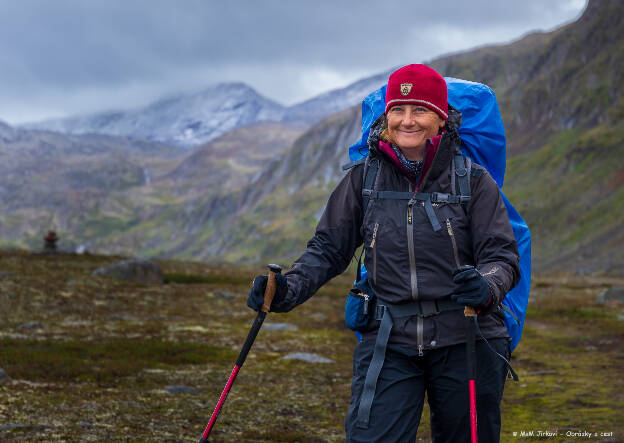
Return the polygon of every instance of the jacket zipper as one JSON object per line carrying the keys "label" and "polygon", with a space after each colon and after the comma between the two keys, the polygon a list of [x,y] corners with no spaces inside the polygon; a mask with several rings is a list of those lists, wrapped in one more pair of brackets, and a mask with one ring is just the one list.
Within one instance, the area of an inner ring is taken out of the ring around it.
{"label": "jacket zipper", "polygon": [[410,267],[411,296],[413,300],[418,300],[418,289],[417,272],[415,259],[413,225],[413,208],[416,201],[415,199],[411,199],[408,204],[407,211],[407,230],[408,248]]}
{"label": "jacket zipper", "polygon": [[419,357],[424,355],[423,350],[424,346],[423,331],[424,329],[423,324],[424,320],[422,316],[418,316],[417,319],[417,337],[418,353]]}
{"label": "jacket zipper", "polygon": [[374,226],[372,240],[370,245],[371,249],[373,249],[373,282],[376,282],[376,272],[377,268],[376,261],[376,255],[377,255],[375,246],[379,225],[380,224],[376,222]]}
{"label": "jacket zipper", "polygon": [[447,229],[449,236],[451,240],[454,257],[457,270],[461,267],[456,241],[453,229],[452,228],[451,222],[449,218],[447,218],[446,221]]}

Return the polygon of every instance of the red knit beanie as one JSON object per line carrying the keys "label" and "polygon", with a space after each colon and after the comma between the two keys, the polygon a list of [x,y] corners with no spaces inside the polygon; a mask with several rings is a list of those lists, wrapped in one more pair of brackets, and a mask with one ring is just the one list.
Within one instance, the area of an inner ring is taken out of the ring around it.
{"label": "red knit beanie", "polygon": [[390,75],[387,85],[385,113],[393,106],[400,104],[410,104],[421,105],[436,113],[444,120],[448,120],[447,86],[443,77],[430,67],[420,64],[411,64],[398,69]]}

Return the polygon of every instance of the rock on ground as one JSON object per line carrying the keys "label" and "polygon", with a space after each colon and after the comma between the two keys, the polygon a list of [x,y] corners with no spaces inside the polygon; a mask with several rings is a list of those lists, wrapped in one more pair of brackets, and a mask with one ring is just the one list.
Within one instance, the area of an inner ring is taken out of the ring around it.
{"label": "rock on ground", "polygon": [[19,324],[18,329],[32,330],[37,329],[44,329],[44,325],[41,323],[37,321],[31,321],[33,322],[28,322],[20,325]]}
{"label": "rock on ground", "polygon": [[310,363],[333,363],[334,361],[330,359],[311,353],[304,353],[298,352],[300,353],[291,353],[284,356],[279,359],[290,359],[299,360]]}
{"label": "rock on ground", "polygon": [[263,329],[267,330],[276,331],[284,331],[288,330],[297,331],[300,329],[295,325],[287,323],[264,323],[263,328]]}
{"label": "rock on ground", "polygon": [[11,379],[8,375],[4,369],[0,368],[0,385],[4,384],[11,381]]}
{"label": "rock on ground", "polygon": [[222,290],[218,290],[214,292],[216,295],[224,298],[229,299],[235,298],[235,294],[232,293],[227,291]]}
{"label": "rock on ground", "polygon": [[624,303],[624,287],[611,287],[602,292],[598,298],[597,301],[601,303],[615,301],[620,303]]}
{"label": "rock on ground", "polygon": [[35,430],[43,430],[51,428],[51,426],[38,424],[27,424],[14,423],[3,426],[0,427],[0,431],[10,431],[14,429]]}
{"label": "rock on ground", "polygon": [[174,394],[187,393],[191,393],[195,394],[200,393],[202,392],[198,389],[190,387],[178,385],[173,385],[171,386],[167,386],[163,389],[168,392]]}
{"label": "rock on ground", "polygon": [[156,264],[147,260],[128,260],[113,264],[109,266],[97,269],[91,274],[101,276],[108,276],[129,281],[147,284],[164,284],[164,277],[162,272]]}

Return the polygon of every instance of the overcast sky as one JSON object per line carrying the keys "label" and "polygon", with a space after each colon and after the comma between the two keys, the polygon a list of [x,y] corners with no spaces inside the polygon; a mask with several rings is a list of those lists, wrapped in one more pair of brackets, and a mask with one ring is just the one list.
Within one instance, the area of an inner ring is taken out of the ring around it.
{"label": "overcast sky", "polygon": [[120,109],[144,105],[164,95],[196,89],[223,81],[243,81],[266,96],[283,104],[291,104],[396,66],[430,60],[440,55],[486,44],[510,42],[534,30],[551,30],[578,17],[585,5],[585,0],[313,0],[53,0],[0,0],[0,119],[11,124],[108,109]]}

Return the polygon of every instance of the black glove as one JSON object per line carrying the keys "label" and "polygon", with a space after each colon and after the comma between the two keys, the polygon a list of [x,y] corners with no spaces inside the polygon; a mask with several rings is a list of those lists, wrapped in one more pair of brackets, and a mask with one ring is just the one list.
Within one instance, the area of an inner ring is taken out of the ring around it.
{"label": "black glove", "polygon": [[453,275],[454,282],[458,285],[451,297],[453,301],[465,306],[469,306],[477,309],[481,309],[485,307],[491,302],[491,298],[487,281],[474,267],[461,270]]}
{"label": "black glove", "polygon": [[[268,275],[264,274],[256,277],[253,282],[253,286],[248,295],[247,305],[255,311],[259,311],[264,303],[264,296],[268,279]],[[281,274],[275,274],[276,282],[276,292],[272,302],[272,306],[280,304],[285,298],[288,292],[287,278]]]}

